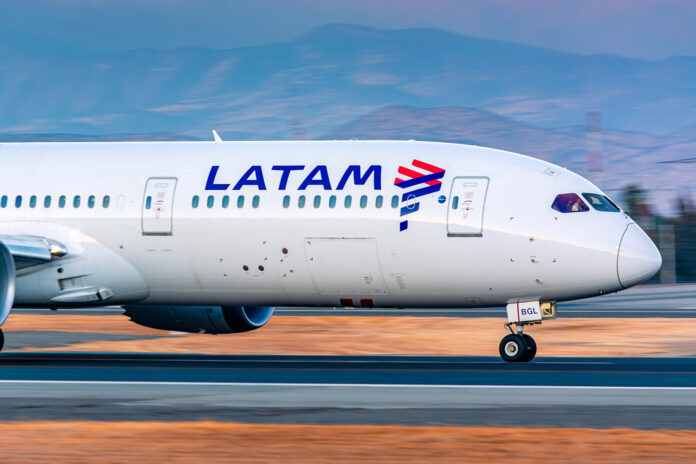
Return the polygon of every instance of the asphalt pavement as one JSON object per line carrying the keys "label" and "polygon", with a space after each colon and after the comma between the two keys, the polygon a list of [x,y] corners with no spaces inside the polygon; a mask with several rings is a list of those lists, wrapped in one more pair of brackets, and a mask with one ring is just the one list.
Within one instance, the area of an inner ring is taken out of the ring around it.
{"label": "asphalt pavement", "polygon": [[506,364],[497,358],[481,357],[331,356],[229,356],[110,354],[104,353],[13,353],[0,355],[0,413],[5,420],[230,420],[254,423],[379,424],[494,425],[696,429],[696,359],[672,358],[539,358],[528,364]]}
{"label": "asphalt pavement", "polygon": [[[494,425],[577,427],[608,427],[696,429],[696,358],[538,358],[528,364],[506,364],[496,357],[355,356],[227,356],[100,353],[12,353],[0,353],[0,416],[5,420],[228,420],[252,423]],[[611,295],[559,304],[559,318],[586,317],[696,317],[696,285],[644,286]],[[504,308],[464,309],[277,308],[277,314],[289,316],[343,315],[364,316],[471,317],[505,317]],[[59,310],[58,314],[120,315],[123,311],[118,307]],[[48,314],[45,309],[14,309],[17,314]],[[103,334],[79,334],[87,340]],[[54,338],[75,336],[55,332]],[[15,334],[31,338],[32,332]]]}

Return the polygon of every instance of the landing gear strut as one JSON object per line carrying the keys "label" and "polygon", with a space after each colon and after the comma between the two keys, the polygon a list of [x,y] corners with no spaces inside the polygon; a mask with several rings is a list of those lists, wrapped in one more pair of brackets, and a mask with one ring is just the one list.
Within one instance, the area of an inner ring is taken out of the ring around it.
{"label": "landing gear strut", "polygon": [[[543,320],[552,319],[556,319],[557,306],[555,301],[540,301],[517,301],[507,304],[507,311],[508,321],[504,327],[511,333],[502,339],[499,348],[499,352],[504,361],[511,362],[527,362],[533,360],[537,351],[537,347],[536,343],[532,337],[523,333],[525,325],[541,324]],[[516,331],[512,328],[516,326]]]}
{"label": "landing gear strut", "polygon": [[499,346],[499,352],[504,361],[511,362],[526,362],[530,361],[535,357],[537,349],[536,343],[532,337],[523,333],[523,324],[517,322],[517,333],[514,332],[511,327],[514,323],[507,323],[505,326],[511,333],[503,338]]}

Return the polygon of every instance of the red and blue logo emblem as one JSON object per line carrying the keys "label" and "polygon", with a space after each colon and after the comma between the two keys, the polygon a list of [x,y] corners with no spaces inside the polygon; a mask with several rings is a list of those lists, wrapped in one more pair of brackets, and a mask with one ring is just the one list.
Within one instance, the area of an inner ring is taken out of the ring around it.
{"label": "red and blue logo emblem", "polygon": [[[445,174],[445,170],[436,166],[414,159],[411,166],[416,169],[407,167],[399,166],[398,173],[401,177],[397,176],[394,181],[394,185],[406,190],[401,197],[401,203],[405,206],[401,206],[400,215],[402,218],[419,210],[420,202],[414,200],[425,195],[436,193],[441,190],[442,183],[439,179],[443,178]],[[400,223],[400,231],[405,231],[408,227],[408,220],[402,220]]]}

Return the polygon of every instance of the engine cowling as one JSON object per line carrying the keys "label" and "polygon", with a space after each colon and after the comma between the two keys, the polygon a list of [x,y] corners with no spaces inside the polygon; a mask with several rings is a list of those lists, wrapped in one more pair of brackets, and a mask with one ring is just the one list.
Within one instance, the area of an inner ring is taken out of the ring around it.
{"label": "engine cowling", "polygon": [[14,259],[6,245],[0,242],[0,326],[3,325],[9,315],[14,303],[15,293],[16,271]]}
{"label": "engine cowling", "polygon": [[268,322],[274,311],[274,307],[246,306],[177,306],[155,305],[129,305],[124,307],[126,315],[137,324],[156,329],[182,332],[215,334],[238,333],[258,329]]}

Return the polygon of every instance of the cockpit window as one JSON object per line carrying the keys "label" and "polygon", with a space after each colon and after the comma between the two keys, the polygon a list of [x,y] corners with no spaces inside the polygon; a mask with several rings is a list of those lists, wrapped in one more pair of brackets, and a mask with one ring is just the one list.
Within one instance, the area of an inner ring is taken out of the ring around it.
{"label": "cockpit window", "polygon": [[589,193],[583,193],[582,195],[595,210],[605,212],[618,212],[621,210],[610,200],[605,196],[597,194]]}
{"label": "cockpit window", "polygon": [[565,193],[563,194],[559,194],[555,199],[552,205],[553,209],[563,213],[584,212],[589,211],[589,208],[577,194],[573,193]]}
{"label": "cockpit window", "polygon": [[605,195],[604,197],[616,210],[620,212],[621,210],[621,209],[612,199]]}

